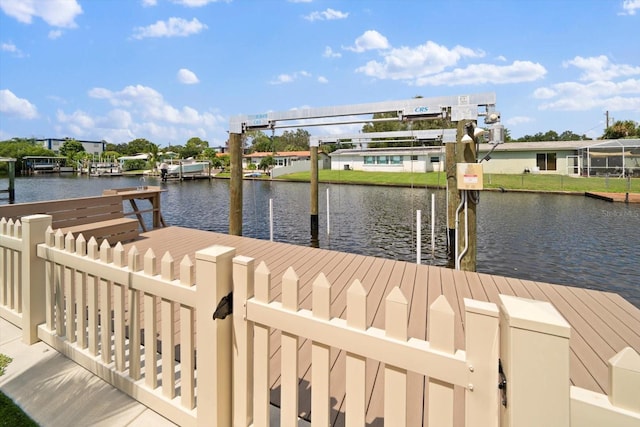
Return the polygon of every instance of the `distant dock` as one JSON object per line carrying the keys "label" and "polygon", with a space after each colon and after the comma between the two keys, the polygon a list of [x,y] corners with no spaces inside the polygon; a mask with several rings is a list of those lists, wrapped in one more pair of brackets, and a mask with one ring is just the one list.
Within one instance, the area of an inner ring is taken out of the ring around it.
{"label": "distant dock", "polygon": [[585,192],[585,196],[611,202],[640,203],[640,193],[619,193],[597,192]]}

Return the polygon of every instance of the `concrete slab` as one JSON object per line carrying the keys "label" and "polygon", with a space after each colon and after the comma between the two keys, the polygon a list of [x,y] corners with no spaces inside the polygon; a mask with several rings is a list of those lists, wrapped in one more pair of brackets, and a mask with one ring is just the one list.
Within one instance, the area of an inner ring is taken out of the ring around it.
{"label": "concrete slab", "polygon": [[0,318],[0,353],[7,355],[13,359],[0,379],[0,389],[15,402],[42,427],[98,426],[105,427],[119,426],[154,427],[176,426],[173,423],[121,392],[57,352],[42,342],[29,346],[20,341],[20,329]]}
{"label": "concrete slab", "polygon": [[[29,346],[22,342],[20,329],[0,317],[0,352],[14,359],[0,378],[0,389],[16,403],[35,421],[42,427],[111,427],[118,426],[153,427],[175,427],[175,424],[110,385],[42,342]],[[270,410],[271,425],[280,425],[280,410],[272,406]],[[297,427],[307,427],[311,424],[300,419]]]}

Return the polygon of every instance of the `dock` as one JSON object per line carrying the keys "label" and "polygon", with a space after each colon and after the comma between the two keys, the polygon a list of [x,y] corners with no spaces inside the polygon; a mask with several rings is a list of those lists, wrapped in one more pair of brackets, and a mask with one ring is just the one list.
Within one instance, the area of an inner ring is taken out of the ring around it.
{"label": "dock", "polygon": [[[239,294],[233,300],[242,301],[241,280],[229,282],[209,270],[215,252],[225,253],[229,264],[221,260],[220,271],[230,271],[232,249],[241,262],[269,269],[270,302],[290,301],[293,288],[298,311],[315,311],[312,291],[319,276],[324,276],[330,289],[326,303],[327,317],[346,322],[354,282],[365,297],[360,308],[361,321],[367,328],[385,331],[389,319],[386,313],[389,296],[398,301],[398,292],[406,301],[408,338],[424,343],[435,339],[428,330],[439,330],[444,323],[432,319],[432,304],[441,307],[444,295],[452,320],[446,325],[452,348],[466,353],[474,319],[467,320],[469,299],[476,310],[490,312],[485,302],[501,306],[501,296],[519,297],[536,304],[550,304],[568,330],[563,339],[566,355],[564,379],[585,392],[612,396],[610,362],[624,352],[640,354],[640,309],[615,293],[458,270],[173,226],[166,227],[161,214],[159,186],[106,190],[102,198],[118,198],[118,214],[137,216],[142,232],[115,249],[105,244],[87,243],[64,234],[44,231],[54,216],[21,217],[35,213],[46,213],[46,202],[5,207],[0,232],[0,267],[8,269],[0,286],[0,315],[17,326],[30,317],[18,309],[25,290],[20,281],[31,274],[44,274],[42,257],[50,263],[48,278],[48,297],[47,320],[35,320],[25,331],[38,331],[31,344],[40,339],[104,380],[115,373],[131,395],[178,424],[193,425],[195,401],[193,374],[197,355],[211,361],[211,341],[217,320],[210,319],[221,297],[210,294],[228,285]],[[264,354],[265,401],[289,414],[292,408],[286,394],[297,388],[295,413],[304,420],[312,419],[312,339],[300,334],[295,346],[284,345],[289,332],[276,328],[263,338],[271,347]],[[385,382],[389,368],[376,356],[390,349],[386,347],[362,359],[363,424],[378,426],[384,425],[386,401]],[[353,358],[341,347],[332,347],[327,354],[327,390],[330,426],[346,426],[348,375],[344,375]],[[398,398],[406,408],[407,425],[428,425],[430,398],[432,371],[407,371],[405,397]],[[466,381],[450,382],[452,426],[465,426],[465,403],[474,385]],[[158,384],[158,368],[176,362],[179,367],[179,388],[183,406],[168,404],[164,396],[176,396],[176,378],[168,376],[174,369],[161,369],[163,380]],[[208,390],[204,378],[211,378],[210,364],[199,362],[198,397]],[[45,240],[37,246],[39,268],[25,263],[36,248],[23,237]],[[138,329],[146,339],[157,337],[149,347],[130,334],[125,337],[125,325]],[[111,311],[113,325],[98,329],[98,312]],[[83,316],[73,320],[75,298],[88,311],[89,327]],[[95,197],[52,202],[60,204],[80,203],[95,206]],[[162,355],[160,367],[149,363],[148,354]],[[208,421],[210,405],[199,406],[198,414]],[[152,213],[154,224],[143,224],[142,212]],[[480,360],[461,363],[465,375]],[[144,384],[140,383],[140,362],[145,365]],[[485,383],[485,390],[497,388],[497,380]],[[286,371],[286,366],[298,366],[295,377]],[[295,365],[282,362],[291,358],[292,352],[298,356]],[[141,210],[136,201],[149,203],[150,208]],[[260,306],[253,297],[244,306]],[[128,201],[133,211],[125,212],[121,208]],[[127,255],[135,247],[140,257]],[[129,348],[129,360],[125,363],[125,347]],[[68,279],[74,269],[76,284]],[[93,297],[83,294],[93,288]],[[448,376],[453,365],[443,370]],[[140,346],[146,355],[140,359]],[[133,380],[124,377],[128,370]],[[23,220],[18,229],[16,218]]]}
{"label": "dock", "polygon": [[[344,318],[346,314],[346,289],[357,278],[367,291],[367,324],[384,329],[385,309],[384,300],[397,285],[409,300],[409,336],[427,340],[428,321],[427,310],[440,294],[446,297],[455,312],[455,347],[464,350],[464,297],[499,304],[499,294],[509,295],[550,302],[571,325],[570,348],[570,377],[572,385],[600,393],[609,393],[607,361],[627,346],[640,353],[640,310],[617,294],[605,292],[451,269],[287,244],[178,227],[168,227],[143,233],[140,239],[125,245],[126,252],[135,245],[141,254],[152,248],[159,260],[167,251],[178,261],[187,254],[192,260],[196,251],[214,245],[235,247],[237,254],[254,258],[257,264],[263,260],[270,269],[272,277],[272,298],[279,301],[283,274],[292,266],[299,277],[300,304],[302,308],[311,309],[311,287],[318,274],[323,273],[332,285],[331,315]],[[366,373],[367,425],[383,425],[382,363],[368,363]],[[425,425],[426,379],[413,377],[407,385],[408,425]],[[332,425],[344,425],[345,403],[344,380],[339,379],[344,371],[344,355],[339,355],[332,368]],[[310,371],[310,343],[300,346],[299,385],[299,412],[302,417],[308,416],[311,410]],[[280,407],[280,336],[272,333],[271,380],[271,404]],[[456,395],[461,396],[464,390],[456,387]],[[462,415],[454,424],[462,425]],[[175,331],[177,343],[181,331]]]}
{"label": "dock", "polygon": [[640,193],[620,193],[598,192],[585,192],[585,196],[588,197],[606,201],[611,202],[635,203],[640,203]]}

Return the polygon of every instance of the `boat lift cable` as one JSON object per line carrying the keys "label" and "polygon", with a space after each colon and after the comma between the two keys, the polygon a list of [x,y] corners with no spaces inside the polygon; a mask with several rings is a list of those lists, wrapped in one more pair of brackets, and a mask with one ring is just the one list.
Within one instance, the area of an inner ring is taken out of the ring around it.
{"label": "boat lift cable", "polygon": [[410,195],[411,199],[411,214],[409,215],[410,219],[411,227],[411,237],[412,241],[416,241],[416,251],[419,246],[417,242],[417,228],[419,225],[416,221],[412,220],[415,213],[417,215],[415,207],[414,190],[414,164],[413,160],[414,146],[413,123],[410,119],[408,123],[409,130],[411,134],[410,139],[410,155],[411,187],[411,191]]}

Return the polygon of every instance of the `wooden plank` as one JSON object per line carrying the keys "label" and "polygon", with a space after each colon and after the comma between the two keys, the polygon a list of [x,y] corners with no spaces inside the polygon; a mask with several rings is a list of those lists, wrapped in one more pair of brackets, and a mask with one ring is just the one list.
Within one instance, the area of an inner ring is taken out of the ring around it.
{"label": "wooden plank", "polygon": [[[616,314],[619,310],[617,305],[611,301],[606,293],[578,288],[571,288],[572,292],[580,296],[596,315],[616,334],[628,345],[634,348],[640,348],[640,328],[635,328],[627,323],[620,320]],[[607,338],[610,336],[607,334]]]}

